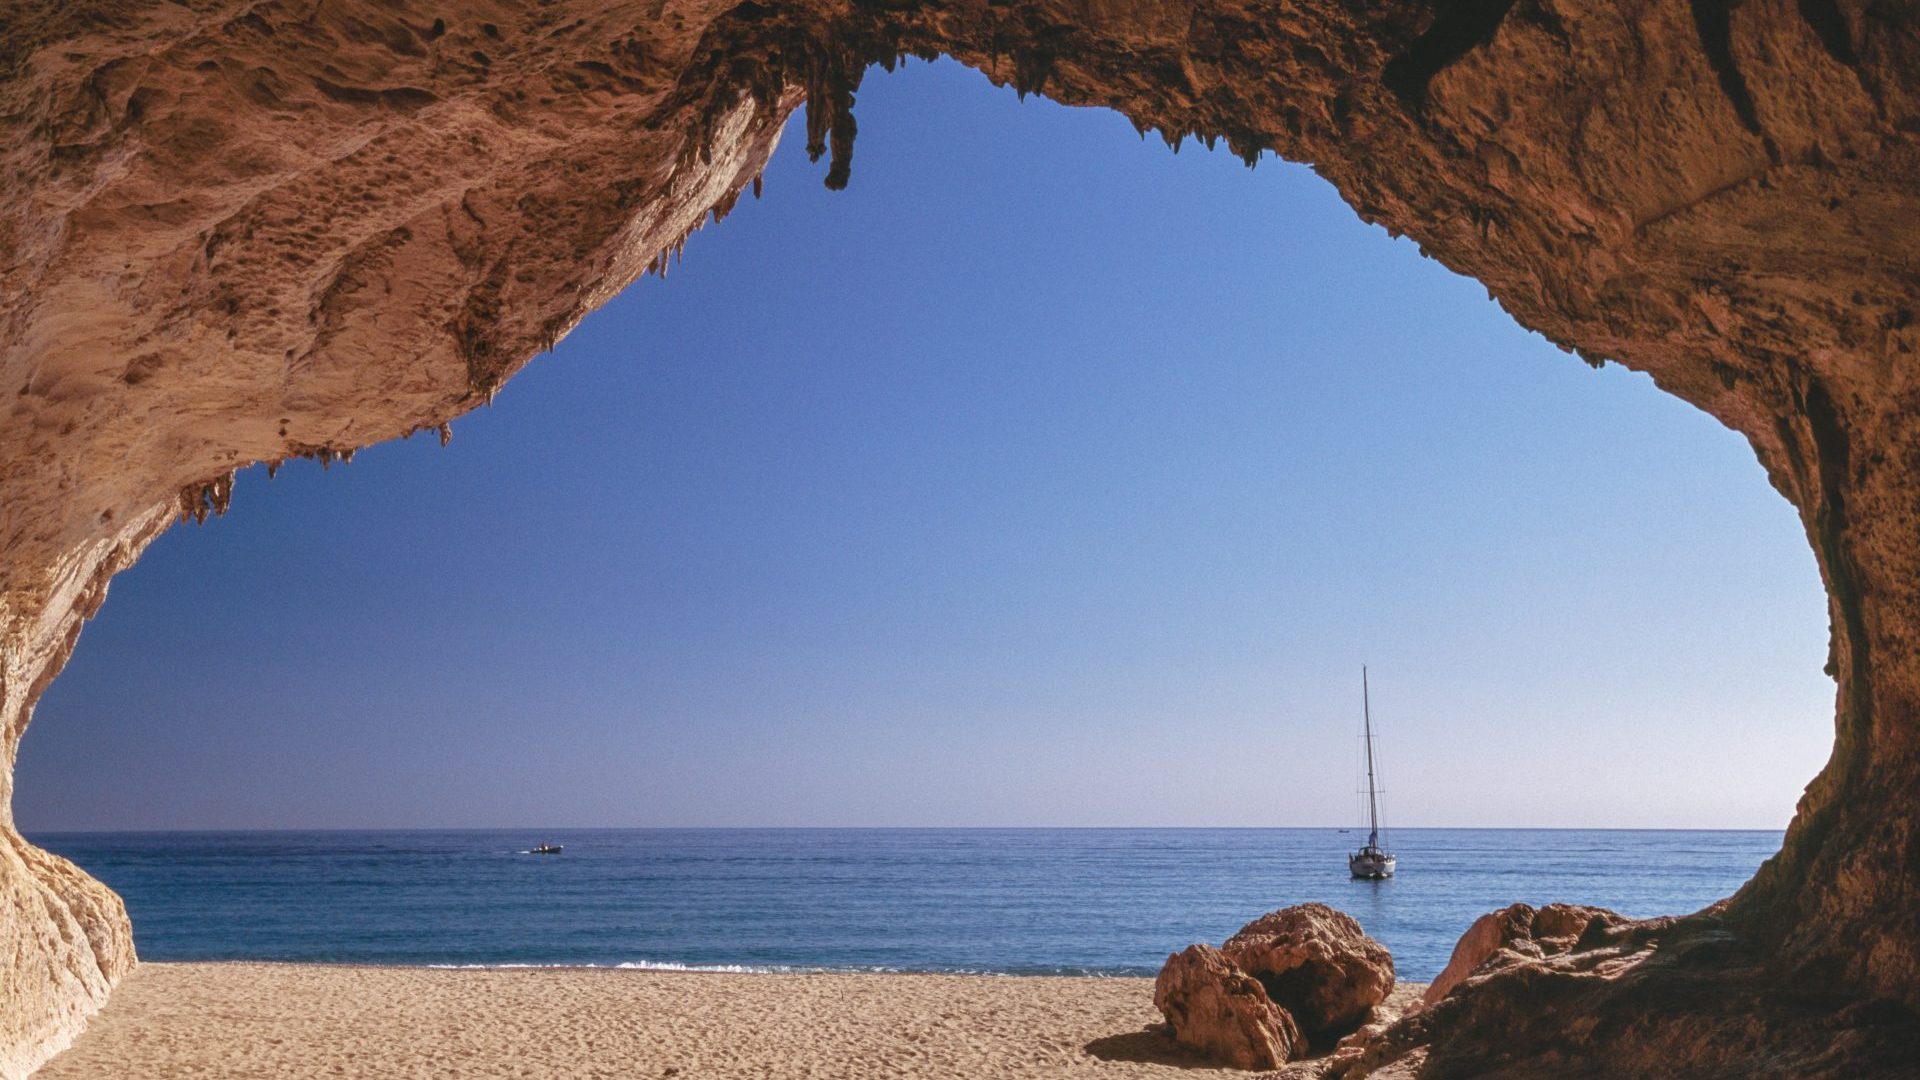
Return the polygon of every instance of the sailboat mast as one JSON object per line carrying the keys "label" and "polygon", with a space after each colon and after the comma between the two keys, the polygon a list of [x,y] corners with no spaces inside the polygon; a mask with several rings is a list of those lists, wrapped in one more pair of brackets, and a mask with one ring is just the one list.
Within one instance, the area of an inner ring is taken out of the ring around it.
{"label": "sailboat mast", "polygon": [[1370,832],[1369,837],[1369,847],[1378,847],[1378,817],[1373,755],[1371,741],[1370,708],[1370,699],[1367,678],[1367,669],[1363,664],[1363,718],[1365,737],[1368,784]]}

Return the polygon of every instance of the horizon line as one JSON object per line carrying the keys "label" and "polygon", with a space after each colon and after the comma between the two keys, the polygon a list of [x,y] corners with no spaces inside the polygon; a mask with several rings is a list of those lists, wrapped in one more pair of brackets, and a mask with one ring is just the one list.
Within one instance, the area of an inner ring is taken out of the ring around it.
{"label": "horizon line", "polygon": [[[1191,832],[1270,831],[1365,832],[1355,826],[1153,825],[671,825],[515,826],[315,826],[35,829],[18,831],[44,836],[119,835],[200,835],[230,833],[399,833],[566,832],[707,831],[712,832],[897,831],[1002,832],[1025,831],[1187,831]],[[1446,826],[1397,826],[1380,832],[1502,831],[1565,832],[1711,832],[1784,833],[1787,826],[1562,826],[1450,825]]]}

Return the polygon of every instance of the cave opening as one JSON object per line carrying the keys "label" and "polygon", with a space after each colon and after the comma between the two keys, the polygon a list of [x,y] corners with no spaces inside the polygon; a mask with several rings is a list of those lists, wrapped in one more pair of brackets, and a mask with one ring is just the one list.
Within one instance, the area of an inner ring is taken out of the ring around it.
{"label": "cave opening", "polygon": [[[849,191],[825,193],[795,130],[768,167],[764,198],[695,238],[682,262],[627,289],[456,429],[450,450],[428,437],[369,449],[348,465],[293,461],[270,485],[259,467],[239,475],[236,514],[171,532],[121,581],[25,740],[16,813],[29,836],[78,830],[626,825],[1333,825],[1349,818],[1349,667],[1387,657],[1399,826],[1732,827],[1777,831],[1827,750],[1824,597],[1797,522],[1738,436],[1618,366],[1593,370],[1516,326],[1479,287],[1357,219],[1323,180],[1270,157],[1250,171],[1225,150],[1170,153],[1115,114],[1017,97],[943,60],[866,81],[860,169]],[[1181,759],[1230,760],[1202,791],[1159,791],[1155,773]],[[1732,890],[1717,878],[1683,893],[1688,911]],[[1609,895],[1557,896],[1543,883],[1529,898],[1637,903]],[[1299,762],[1276,791],[1266,759]],[[717,809],[707,793],[718,775],[736,789]],[[1731,782],[1697,782],[1710,758]]]}
{"label": "cave opening", "polygon": [[1140,128],[1313,163],[1362,219],[1414,237],[1443,264],[1484,284],[1517,319],[1591,363],[1620,362],[1744,436],[1772,486],[1797,510],[1826,591],[1837,737],[1774,857],[1728,902],[1687,918],[1608,926],[1570,952],[1493,975],[1369,1043],[1369,1065],[1448,1075],[1527,1075],[1543,1061],[1704,1077],[1749,1063],[1799,1076],[1907,1075],[1912,1059],[1920,931],[1912,806],[1920,786],[1911,631],[1920,585],[1911,355],[1916,351],[1914,20],[1882,4],[1432,4],[1065,7],[962,3],[689,6],[666,17],[612,5],[547,4],[506,21],[424,18],[407,8],[210,9],[189,19],[136,6],[112,23],[52,8],[19,38],[0,74],[12,183],[0,204],[0,357],[11,383],[0,609],[0,944],[18,988],[0,1017],[0,1071],[29,1069],[66,1044],[133,964],[131,932],[114,893],[16,831],[12,758],[35,706],[115,579],[177,517],[224,513],[246,463],[341,457],[463,416],[651,261],[666,266],[692,226],[759,185],[776,130],[801,107],[829,186],[859,185],[849,107],[865,64],[945,55],[1030,93],[1119,109]]}

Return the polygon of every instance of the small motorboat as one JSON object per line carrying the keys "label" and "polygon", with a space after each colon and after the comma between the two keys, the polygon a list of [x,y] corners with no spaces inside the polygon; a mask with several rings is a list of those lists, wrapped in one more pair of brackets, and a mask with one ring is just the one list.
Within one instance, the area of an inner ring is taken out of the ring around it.
{"label": "small motorboat", "polygon": [[563,845],[543,843],[527,851],[529,854],[540,855],[557,855],[563,852],[564,848]]}

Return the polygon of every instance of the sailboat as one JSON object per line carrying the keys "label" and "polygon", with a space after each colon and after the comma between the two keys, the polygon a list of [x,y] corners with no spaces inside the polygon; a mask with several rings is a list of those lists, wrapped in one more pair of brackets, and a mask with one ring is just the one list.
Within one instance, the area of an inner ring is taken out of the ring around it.
{"label": "sailboat", "polygon": [[1354,878],[1377,880],[1393,877],[1396,867],[1396,857],[1381,846],[1378,805],[1371,730],[1369,694],[1366,669],[1363,665],[1363,716],[1368,788],[1369,834],[1367,844],[1349,857],[1350,872]]}

